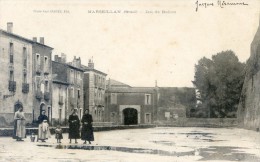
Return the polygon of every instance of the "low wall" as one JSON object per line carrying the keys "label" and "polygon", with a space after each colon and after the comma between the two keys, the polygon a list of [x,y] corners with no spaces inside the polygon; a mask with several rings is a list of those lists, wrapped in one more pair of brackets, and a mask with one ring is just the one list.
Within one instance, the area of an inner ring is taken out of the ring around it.
{"label": "low wall", "polygon": [[238,125],[238,123],[237,118],[180,118],[175,121],[171,122],[165,121],[158,121],[156,122],[156,126],[167,126],[184,127],[214,127],[212,128],[221,127],[237,127]]}
{"label": "low wall", "polygon": [[[114,125],[112,126],[94,126],[94,130],[95,132],[102,131],[118,130],[129,129],[137,129],[152,128],[156,126],[154,125]],[[10,136],[10,138],[13,134],[13,128],[0,128],[0,136]],[[33,133],[37,135],[38,133],[38,128],[36,127],[34,128],[26,128],[26,133],[27,135],[31,135]],[[64,133],[68,133],[68,127],[62,127],[62,129]],[[50,130],[51,134],[54,134],[55,130],[55,127],[50,127]]]}

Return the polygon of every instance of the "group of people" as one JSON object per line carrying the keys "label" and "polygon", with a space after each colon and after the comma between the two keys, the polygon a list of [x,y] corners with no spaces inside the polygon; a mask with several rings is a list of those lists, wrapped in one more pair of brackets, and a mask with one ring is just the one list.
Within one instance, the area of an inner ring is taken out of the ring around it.
{"label": "group of people", "polygon": [[77,109],[74,109],[73,113],[69,116],[69,121],[68,119],[69,125],[69,134],[70,144],[72,141],[72,139],[75,139],[75,143],[77,143],[77,139],[81,138],[83,140],[85,145],[87,140],[91,145],[91,141],[94,141],[93,128],[92,124],[93,120],[92,115],[89,114],[89,110],[87,108],[85,111],[83,116],[81,120],[82,125],[81,129],[81,137],[80,135],[80,126],[81,126],[79,118],[77,114]]}
{"label": "group of people", "polygon": [[[80,123],[80,120],[77,114],[77,109],[74,109],[72,114],[69,117],[69,135],[70,142],[71,144],[73,138],[77,144],[77,139],[82,138],[80,139],[84,140],[84,145],[88,141],[90,145],[92,140],[93,142],[94,140],[93,128],[92,124],[93,120],[92,115],[89,114],[89,110],[87,109],[86,109]],[[17,112],[15,112],[14,119],[14,129],[13,138],[17,140],[18,141],[23,141],[23,138],[26,138],[25,120],[26,121],[22,106],[21,105]],[[48,118],[45,114],[45,111],[43,110],[38,118],[38,134],[37,141],[41,140],[42,142],[46,142],[47,139],[51,137],[50,131],[49,128],[49,122]],[[55,138],[57,139],[57,143],[61,143],[61,139],[63,139],[62,130],[59,124],[55,130]]]}

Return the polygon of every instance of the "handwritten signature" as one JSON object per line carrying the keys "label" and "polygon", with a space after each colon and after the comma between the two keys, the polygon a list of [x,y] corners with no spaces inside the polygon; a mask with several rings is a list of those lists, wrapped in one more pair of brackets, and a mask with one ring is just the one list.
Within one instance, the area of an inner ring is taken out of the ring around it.
{"label": "handwritten signature", "polygon": [[217,0],[217,2],[199,2],[199,0],[198,0],[195,2],[196,8],[196,12],[198,12],[199,8],[207,8],[216,6],[222,8],[224,8],[226,6],[247,6],[250,4],[243,2],[234,2],[236,1],[228,2],[220,0]]}

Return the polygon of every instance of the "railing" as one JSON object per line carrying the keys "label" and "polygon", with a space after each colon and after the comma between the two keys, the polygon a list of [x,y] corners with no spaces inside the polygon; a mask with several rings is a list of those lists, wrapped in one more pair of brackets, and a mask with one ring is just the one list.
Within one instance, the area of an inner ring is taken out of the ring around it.
{"label": "railing", "polygon": [[46,101],[50,100],[50,93],[49,92],[45,92],[44,94],[44,98]]}
{"label": "railing", "polygon": [[14,92],[16,91],[16,82],[14,81],[9,81],[9,88],[8,86],[9,91]]}
{"label": "railing", "polygon": [[46,65],[44,67],[44,74],[47,75],[48,75],[50,70],[49,71],[49,67],[50,66]]}
{"label": "railing", "polygon": [[29,84],[27,83],[23,83],[22,86],[22,92],[24,93],[28,93],[29,91]]}

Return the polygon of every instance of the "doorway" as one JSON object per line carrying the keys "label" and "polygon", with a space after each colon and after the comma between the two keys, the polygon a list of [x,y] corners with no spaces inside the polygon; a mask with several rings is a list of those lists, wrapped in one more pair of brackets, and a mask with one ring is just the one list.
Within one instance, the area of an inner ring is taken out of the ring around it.
{"label": "doorway", "polygon": [[134,125],[138,124],[138,113],[136,109],[132,108],[127,108],[123,110],[124,120],[124,124],[127,125]]}

